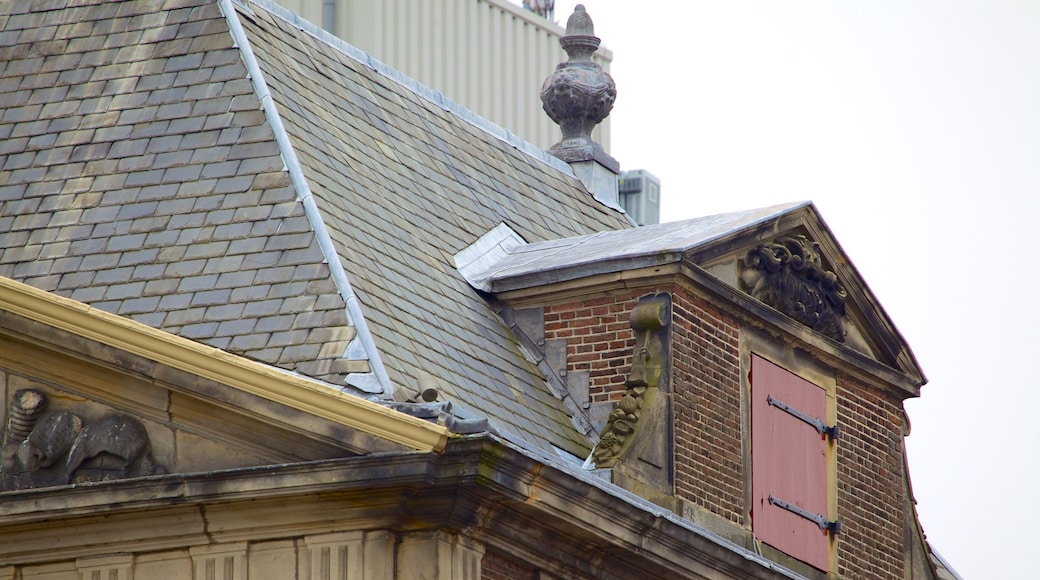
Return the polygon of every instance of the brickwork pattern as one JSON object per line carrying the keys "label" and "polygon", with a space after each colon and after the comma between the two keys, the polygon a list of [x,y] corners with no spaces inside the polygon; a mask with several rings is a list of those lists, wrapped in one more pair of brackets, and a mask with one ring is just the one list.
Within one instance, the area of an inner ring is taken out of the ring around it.
{"label": "brickwork pattern", "polygon": [[743,524],[744,478],[742,451],[739,339],[739,329],[737,322],[714,308],[704,300],[682,290],[673,294],[673,380],[675,428],[675,494],[680,497],[738,524]]}
{"label": "brickwork pattern", "polygon": [[870,386],[840,373],[837,377],[838,419],[842,432],[838,447],[838,508],[843,528],[839,540],[839,576],[845,578],[902,578],[904,573],[903,537],[904,501],[902,442],[902,408],[900,402]]}
{"label": "brickwork pattern", "polygon": [[481,564],[481,580],[536,580],[536,570],[493,550],[489,550],[484,554]]}
{"label": "brickwork pattern", "polygon": [[632,364],[632,352],[636,341],[629,320],[629,316],[639,297],[656,292],[654,290],[644,290],[593,298],[548,306],[544,310],[546,339],[565,339],[567,343],[567,371],[589,371],[590,401],[595,403],[619,400],[626,389],[624,383]]}

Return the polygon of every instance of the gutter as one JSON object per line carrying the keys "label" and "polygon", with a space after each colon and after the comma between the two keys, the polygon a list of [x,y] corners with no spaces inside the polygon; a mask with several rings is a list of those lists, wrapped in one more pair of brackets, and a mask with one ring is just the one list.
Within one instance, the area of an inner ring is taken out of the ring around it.
{"label": "gutter", "polygon": [[0,313],[7,312],[174,368],[348,427],[389,440],[422,452],[438,452],[444,449],[450,435],[446,427],[398,412],[378,403],[346,393],[327,384],[238,356],[42,290],[0,276]]}
{"label": "gutter", "polygon": [[363,392],[392,399],[395,389],[386,371],[356,295],[353,290],[327,227],[323,221],[298,159],[293,148],[240,20],[232,0],[218,0],[219,6],[226,19],[235,45],[239,50],[261,107],[274,134],[287,170],[301,202],[335,282],[346,305],[349,322],[355,327],[357,334],[344,355],[351,352],[353,360],[369,360],[371,373],[352,373],[347,376],[347,384]]}

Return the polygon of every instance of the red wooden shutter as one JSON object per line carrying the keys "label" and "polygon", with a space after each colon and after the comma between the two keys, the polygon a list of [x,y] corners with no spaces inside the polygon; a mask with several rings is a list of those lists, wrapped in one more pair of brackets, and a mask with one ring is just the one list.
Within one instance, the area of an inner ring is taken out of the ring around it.
{"label": "red wooden shutter", "polygon": [[823,389],[757,356],[752,355],[751,383],[752,506],[752,530],[760,540],[791,556],[822,570],[828,570],[828,535],[816,522],[770,502],[770,496],[813,514],[827,515],[827,485],[826,440],[813,426],[768,401],[770,397],[808,416],[825,418],[826,395]]}

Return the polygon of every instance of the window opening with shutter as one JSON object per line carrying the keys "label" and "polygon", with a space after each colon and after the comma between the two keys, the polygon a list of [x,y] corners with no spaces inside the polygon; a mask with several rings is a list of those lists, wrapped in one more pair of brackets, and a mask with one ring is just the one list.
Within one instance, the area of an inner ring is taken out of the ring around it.
{"label": "window opening with shutter", "polygon": [[840,532],[840,523],[828,519],[828,446],[840,435],[837,426],[825,423],[827,399],[824,389],[752,353],[751,358],[751,445],[752,467],[752,529],[758,539],[791,556],[822,570],[829,569],[830,536]]}

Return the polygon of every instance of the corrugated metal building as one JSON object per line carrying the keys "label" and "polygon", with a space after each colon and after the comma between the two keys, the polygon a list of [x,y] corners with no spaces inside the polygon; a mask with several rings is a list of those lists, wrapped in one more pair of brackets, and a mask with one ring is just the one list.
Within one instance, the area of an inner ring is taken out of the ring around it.
{"label": "corrugated metal building", "polygon": [[[441,92],[458,103],[544,149],[559,141],[559,128],[542,112],[538,95],[543,82],[566,57],[558,42],[564,31],[561,26],[506,0],[446,0],[435,2],[423,0],[279,0],[280,4],[418,81]],[[610,153],[609,117],[592,136]],[[607,72],[612,58],[610,51],[601,47],[594,58]]]}

